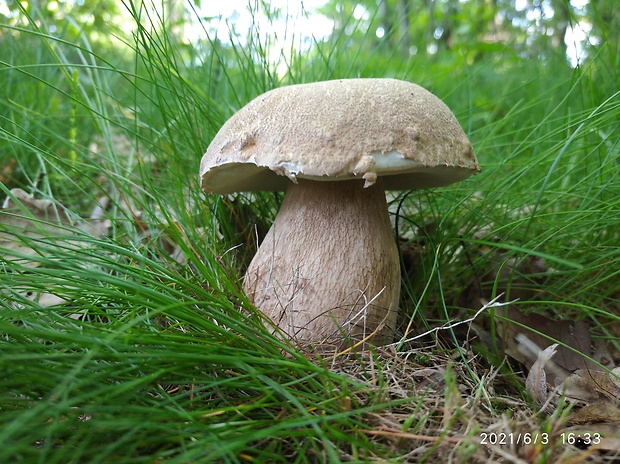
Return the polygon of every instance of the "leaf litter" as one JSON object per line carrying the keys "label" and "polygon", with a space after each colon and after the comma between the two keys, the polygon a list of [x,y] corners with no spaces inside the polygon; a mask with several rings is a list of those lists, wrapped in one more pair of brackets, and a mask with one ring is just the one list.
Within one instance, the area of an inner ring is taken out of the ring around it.
{"label": "leaf litter", "polygon": [[[72,214],[63,207],[50,199],[39,199],[19,188],[11,189],[0,209],[0,259],[4,268],[10,265],[12,269],[21,269],[25,274],[30,269],[46,266],[52,266],[60,260],[66,259],[67,253],[76,252],[89,246],[93,239],[101,237],[107,233],[107,223],[100,219],[85,221]],[[65,298],[44,290],[31,288],[20,290],[17,285],[10,285],[10,274],[5,276],[6,280],[0,291],[9,301],[9,305],[15,308],[21,306],[19,302],[22,298],[37,302],[40,307],[50,307],[68,302]],[[81,316],[75,313],[71,318],[77,319]]]}

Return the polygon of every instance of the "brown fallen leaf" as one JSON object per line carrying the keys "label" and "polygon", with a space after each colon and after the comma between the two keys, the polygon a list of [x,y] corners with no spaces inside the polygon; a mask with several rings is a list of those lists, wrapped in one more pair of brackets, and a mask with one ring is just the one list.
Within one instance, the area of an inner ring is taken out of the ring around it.
{"label": "brown fallen leaf", "polygon": [[[51,254],[56,246],[54,241],[47,239],[52,236],[63,243],[59,249],[65,250],[71,247],[87,246],[74,240],[81,234],[90,237],[102,237],[106,231],[94,225],[79,219],[71,219],[62,207],[48,199],[35,199],[33,195],[17,188],[11,190],[0,210],[0,247],[3,259],[13,261],[27,267],[39,267],[39,258],[43,253],[35,244],[45,243],[46,253]],[[62,240],[68,238],[72,240]]]}
{"label": "brown fallen leaf", "polygon": [[572,411],[567,418],[567,423],[575,425],[609,423],[613,423],[617,424],[618,437],[620,438],[620,407],[617,405],[607,400],[599,400]]}
{"label": "brown fallen leaf", "polygon": [[578,369],[600,369],[583,355],[591,356],[591,340],[588,324],[582,321],[555,320],[536,313],[524,314],[512,305],[502,309],[505,320],[498,323],[498,328],[505,345],[505,351],[509,356],[527,366],[531,365],[537,361],[538,351],[524,350],[519,341],[519,335],[523,335],[538,347],[548,346],[554,339],[559,342],[552,364],[547,365],[553,368],[553,372],[546,368],[546,373],[553,385],[563,381],[572,372]]}
{"label": "brown fallen leaf", "polygon": [[[574,425],[558,430],[557,435],[563,437],[564,443],[579,439],[580,442],[588,447],[587,453],[602,453],[620,456],[620,421],[613,423],[597,423],[589,425]],[[579,462],[586,462],[585,460]]]}
{"label": "brown fallen leaf", "polygon": [[[107,232],[101,220],[94,224],[86,222],[77,217],[72,219],[63,207],[48,199],[36,199],[30,194],[20,189],[12,189],[0,208],[0,255],[3,260],[31,269],[40,267],[43,258],[49,259],[67,255],[67,251],[76,250],[90,246],[89,242],[92,237],[99,237]],[[37,302],[41,307],[55,306],[67,302],[62,298],[49,292],[12,288],[10,285],[0,289],[0,293],[7,298],[15,309],[26,299]],[[69,317],[77,318],[81,315],[76,314]],[[83,236],[87,240],[80,240]]]}
{"label": "brown fallen leaf", "polygon": [[620,368],[616,368],[611,371],[581,369],[576,371],[565,379],[561,385],[563,393],[569,400],[582,403],[589,404],[599,401],[603,401],[616,406],[620,406]]}
{"label": "brown fallen leaf", "polygon": [[600,442],[592,446],[591,449],[594,451],[604,452],[610,454],[615,453],[617,456],[620,451],[620,436],[618,437],[603,437]]}

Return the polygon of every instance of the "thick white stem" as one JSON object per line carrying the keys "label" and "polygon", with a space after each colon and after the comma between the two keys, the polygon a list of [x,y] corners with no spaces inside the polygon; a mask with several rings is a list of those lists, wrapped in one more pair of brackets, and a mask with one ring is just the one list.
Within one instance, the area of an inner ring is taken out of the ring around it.
{"label": "thick white stem", "polygon": [[248,269],[244,281],[244,289],[257,307],[292,338],[314,344],[326,342],[340,344],[344,338],[359,340],[377,331],[371,341],[376,344],[388,343],[394,335],[400,290],[399,258],[390,223],[384,191],[379,182],[368,188],[363,188],[363,181],[318,182],[299,179],[298,184],[290,184],[278,215]]}

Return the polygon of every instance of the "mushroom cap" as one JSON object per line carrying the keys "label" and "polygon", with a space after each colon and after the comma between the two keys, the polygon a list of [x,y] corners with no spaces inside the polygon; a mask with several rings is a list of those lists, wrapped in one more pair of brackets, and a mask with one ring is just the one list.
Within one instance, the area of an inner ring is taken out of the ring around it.
{"label": "mushroom cap", "polygon": [[369,187],[381,176],[385,189],[392,190],[438,187],[462,180],[479,171],[479,166],[470,142],[450,109],[438,98],[420,86],[404,81],[392,79],[343,79],[277,88],[255,98],[231,117],[218,132],[202,158],[200,169],[203,190],[223,194],[242,191],[285,191],[288,182],[300,178],[318,181],[346,180],[363,178]]}

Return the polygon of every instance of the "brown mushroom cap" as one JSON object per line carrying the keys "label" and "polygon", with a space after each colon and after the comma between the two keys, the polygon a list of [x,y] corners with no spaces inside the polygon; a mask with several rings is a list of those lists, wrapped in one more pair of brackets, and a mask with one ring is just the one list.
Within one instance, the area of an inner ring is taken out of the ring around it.
{"label": "brown mushroom cap", "polygon": [[369,187],[380,175],[387,190],[412,189],[438,187],[462,180],[479,171],[479,166],[470,143],[451,110],[438,98],[418,85],[396,79],[346,79],[282,87],[268,92],[252,100],[225,123],[213,140],[201,162],[200,171],[203,189],[208,192],[224,194],[233,192],[262,190],[273,191],[285,190],[289,180],[304,179],[323,181],[363,178]]}

